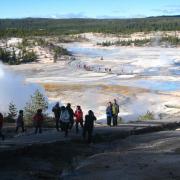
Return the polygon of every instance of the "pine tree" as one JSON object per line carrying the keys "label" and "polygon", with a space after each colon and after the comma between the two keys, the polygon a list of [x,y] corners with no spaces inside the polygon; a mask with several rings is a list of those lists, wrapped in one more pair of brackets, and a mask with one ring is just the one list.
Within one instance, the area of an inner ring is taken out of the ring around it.
{"label": "pine tree", "polygon": [[54,63],[58,62],[57,61],[57,57],[58,59],[57,54],[56,52],[54,55]]}
{"label": "pine tree", "polygon": [[10,64],[14,64],[12,65],[16,64],[16,56],[15,49],[13,47],[12,55],[11,59]]}
{"label": "pine tree", "polygon": [[46,113],[46,111],[48,108],[48,103],[44,95],[38,90],[37,89],[31,97],[29,102],[27,103],[26,104],[24,111],[25,109],[25,121],[26,119],[27,123],[31,124],[32,123],[32,119],[35,114],[36,113],[38,109],[42,109],[44,113],[45,111]]}
{"label": "pine tree", "polygon": [[15,119],[17,115],[17,110],[16,106],[12,101],[9,105],[9,107],[8,118],[12,120],[16,120]]}

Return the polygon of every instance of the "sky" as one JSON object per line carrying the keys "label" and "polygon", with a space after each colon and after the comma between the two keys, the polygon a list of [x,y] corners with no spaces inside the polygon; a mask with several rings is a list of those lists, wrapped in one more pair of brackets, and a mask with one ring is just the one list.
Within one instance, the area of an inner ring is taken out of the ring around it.
{"label": "sky", "polygon": [[176,15],[180,14],[180,0],[0,0],[0,18],[23,18],[30,17],[53,18],[138,18],[151,16],[170,15]]}

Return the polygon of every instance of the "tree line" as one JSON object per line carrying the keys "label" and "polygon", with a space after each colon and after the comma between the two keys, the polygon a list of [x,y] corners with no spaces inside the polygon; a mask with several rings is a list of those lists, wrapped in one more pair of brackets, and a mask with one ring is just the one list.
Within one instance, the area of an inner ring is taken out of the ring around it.
{"label": "tree line", "polygon": [[25,49],[24,49],[17,54],[16,53],[14,48],[13,47],[12,51],[5,48],[0,48],[0,61],[1,61],[6,64],[13,65],[17,65],[23,63],[33,62],[37,60],[37,56],[36,54],[33,50],[29,51],[28,51]]}
{"label": "tree line", "polygon": [[16,45],[12,45],[8,46],[7,44],[2,47],[0,47],[0,61],[2,61],[4,63],[11,65],[18,65],[23,63],[36,62],[38,58],[36,52],[31,48],[35,46],[39,46],[45,48],[46,48],[52,52],[54,56],[54,62],[55,62],[62,56],[71,56],[71,53],[65,48],[56,45],[51,42],[49,42],[42,38],[35,38],[33,39],[23,38],[21,43],[19,43]]}
{"label": "tree line", "polygon": [[19,37],[30,36],[43,36],[69,34],[75,34],[88,32],[105,33],[112,33],[116,34],[121,33],[130,34],[136,32],[164,31],[180,31],[180,16],[159,16],[161,17],[156,17],[128,19],[58,19],[36,18],[14,19],[0,19],[0,37],[6,37],[15,36]]}
{"label": "tree line", "polygon": [[[127,40],[120,40],[113,42],[109,41],[105,41],[100,43],[97,43],[97,45],[102,46],[115,46],[113,45],[120,46],[133,46],[131,45],[138,46],[146,46],[144,45],[149,46],[147,45],[152,46],[157,40],[155,38],[152,38],[148,39],[143,39]],[[173,36],[169,36],[165,37],[161,37],[158,41],[158,45],[166,44],[167,45],[176,46],[180,46],[180,38]]]}

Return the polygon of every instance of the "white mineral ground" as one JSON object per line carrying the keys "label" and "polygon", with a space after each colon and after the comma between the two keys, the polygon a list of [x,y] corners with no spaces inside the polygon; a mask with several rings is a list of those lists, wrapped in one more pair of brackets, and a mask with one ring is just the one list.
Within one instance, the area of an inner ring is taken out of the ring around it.
{"label": "white mineral ground", "polygon": [[[141,114],[146,112],[147,110],[154,111],[157,115],[162,113],[167,115],[163,118],[167,118],[170,123],[174,118],[179,116],[180,86],[179,73],[180,75],[180,48],[144,47],[111,47],[103,48],[95,45],[99,42],[107,40],[116,40],[119,38],[113,37],[105,37],[102,35],[84,34],[90,40],[87,42],[64,44],[76,57],[76,61],[59,61],[53,64],[53,56],[48,52],[41,48],[36,48],[40,58],[38,63],[24,64],[17,66],[7,66],[3,68],[12,70],[19,75],[25,77],[25,81],[31,83],[37,83],[44,86],[50,102],[60,101],[63,103],[71,102],[74,106],[80,104],[86,113],[88,109],[92,109],[98,117],[98,121],[102,121],[105,116],[105,109],[106,103],[114,98],[118,99],[121,111],[120,115],[126,120],[135,120]],[[180,132],[178,129],[175,131],[165,131],[152,133],[141,135],[133,135],[126,138],[117,140],[110,143],[91,145],[97,148],[102,148],[103,153],[97,154],[77,164],[75,172],[63,171],[64,179],[70,179],[74,180],[79,179],[111,179],[115,180],[124,179],[142,180],[161,179],[165,180],[174,179],[180,179],[179,163],[180,161],[180,147],[179,142]],[[5,141],[5,145],[12,144],[20,144],[34,141],[38,143],[52,141],[53,138],[59,138],[63,135],[52,130],[44,133],[36,138],[34,134],[27,136],[21,136]],[[15,177],[20,174],[19,169],[14,173],[11,169],[6,171],[1,171],[1,177]],[[103,131],[120,132],[125,128],[122,124],[120,127],[114,128],[102,127]],[[34,169],[42,168],[46,169],[47,163],[43,164],[42,160],[39,162],[35,161]],[[1,80],[3,73],[0,67],[0,82],[6,83]],[[105,68],[111,69],[111,72],[104,72]],[[143,36],[135,34],[134,39]],[[113,147],[110,153],[107,147]],[[157,122],[154,120],[149,123],[153,124]],[[92,71],[87,71],[87,66]],[[100,131],[99,127],[94,130]],[[32,164],[31,158],[28,163]],[[132,128],[129,123],[128,128]],[[10,91],[7,85],[6,89]],[[163,124],[166,120],[161,121]],[[103,56],[103,60],[99,59]],[[20,91],[22,89],[16,88]]]}
{"label": "white mineral ground", "polygon": [[[26,82],[37,83],[44,86],[49,100],[53,105],[56,101],[60,101],[65,104],[71,101],[73,108],[80,103],[85,113],[90,109],[94,110],[100,122],[105,118],[105,111],[106,103],[116,98],[120,105],[120,116],[125,120],[137,120],[137,117],[149,110],[154,112],[157,118],[159,113],[166,115],[166,118],[170,116],[177,116],[180,111],[176,106],[179,106],[180,96],[180,48],[147,47],[115,47],[117,46],[105,47],[97,46],[96,43],[108,40],[114,41],[120,38],[114,37],[107,37],[100,35],[90,33],[88,34],[82,34],[89,40],[85,42],[78,42],[63,44],[62,45],[72,52],[76,60],[70,61],[67,56],[65,61],[63,60],[53,63],[53,57],[51,53],[43,48],[35,47],[34,49],[39,55],[39,63],[24,64],[16,66],[5,67],[10,68],[16,73],[25,77]],[[136,33],[132,38],[135,39],[142,37]],[[104,60],[100,60],[102,56]],[[87,71],[88,67],[91,71]],[[151,37],[151,33],[150,35],[146,38]],[[110,68],[112,70],[108,72]],[[168,107],[164,105],[169,105]]]}

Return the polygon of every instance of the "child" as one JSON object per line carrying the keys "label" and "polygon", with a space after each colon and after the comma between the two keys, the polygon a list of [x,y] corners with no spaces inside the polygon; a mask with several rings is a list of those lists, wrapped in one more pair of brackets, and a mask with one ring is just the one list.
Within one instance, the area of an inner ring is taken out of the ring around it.
{"label": "child", "polygon": [[22,132],[24,132],[25,131],[24,126],[23,114],[23,110],[20,110],[19,113],[18,117],[16,121],[16,133],[17,133],[19,128],[22,128]]}
{"label": "child", "polygon": [[39,129],[39,133],[42,133],[42,125],[44,118],[42,113],[42,109],[38,109],[37,112],[33,118],[35,127],[35,133],[36,135]]}

